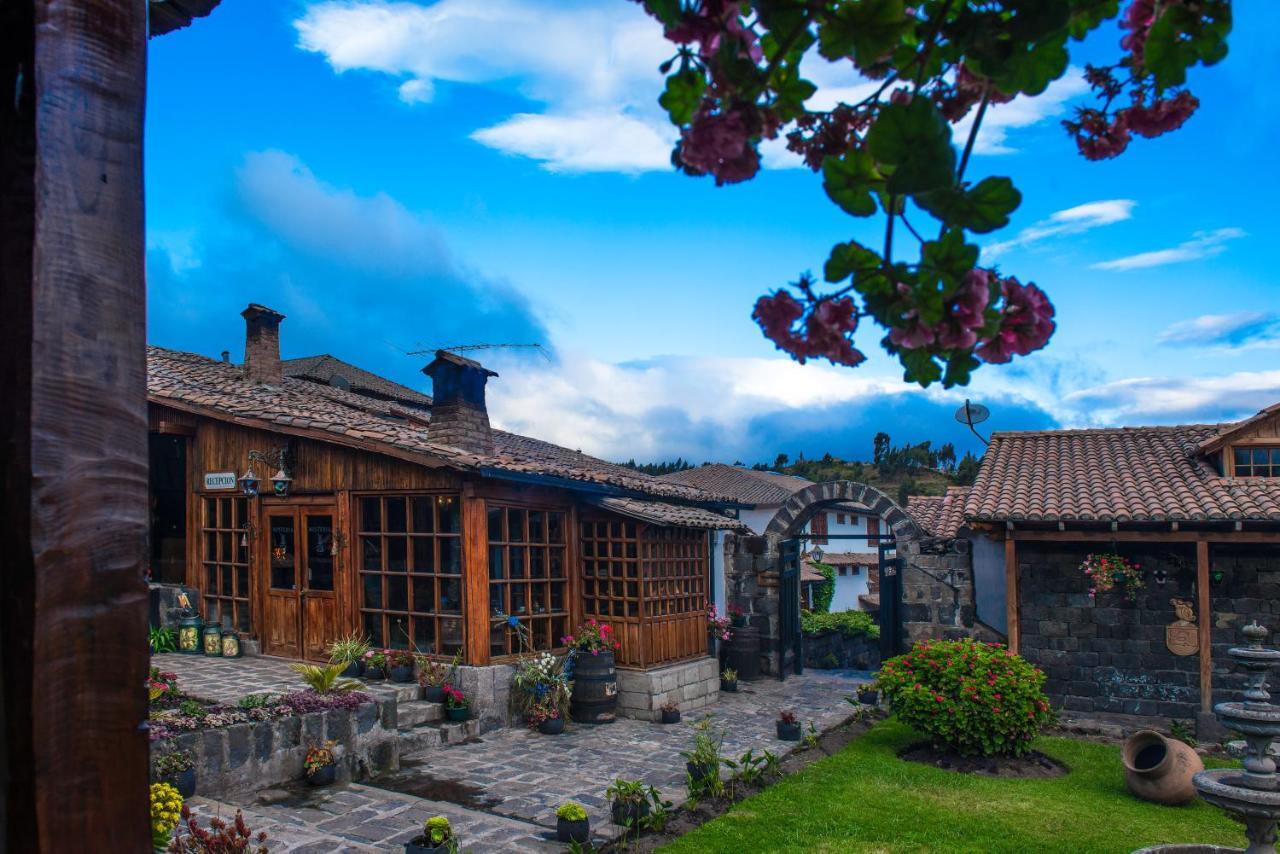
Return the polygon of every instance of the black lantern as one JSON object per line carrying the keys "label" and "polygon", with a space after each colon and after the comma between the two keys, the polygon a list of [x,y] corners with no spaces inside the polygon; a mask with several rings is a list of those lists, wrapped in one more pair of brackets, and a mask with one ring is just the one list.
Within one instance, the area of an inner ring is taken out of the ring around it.
{"label": "black lantern", "polygon": [[281,497],[288,495],[289,490],[292,480],[285,471],[282,466],[271,479],[271,483],[274,494]]}
{"label": "black lantern", "polygon": [[811,557],[814,562],[821,562],[824,554],[820,547],[815,545],[811,553]]}
{"label": "black lantern", "polygon": [[258,495],[261,482],[250,464],[244,475],[238,479],[244,494],[249,497],[253,497]]}

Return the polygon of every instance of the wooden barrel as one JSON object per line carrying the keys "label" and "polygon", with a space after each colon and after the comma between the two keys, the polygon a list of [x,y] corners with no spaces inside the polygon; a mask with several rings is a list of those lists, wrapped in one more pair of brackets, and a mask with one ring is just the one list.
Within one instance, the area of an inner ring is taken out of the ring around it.
{"label": "wooden barrel", "polygon": [[724,667],[737,670],[739,680],[750,680],[760,678],[760,651],[761,647],[759,629],[752,626],[731,628],[731,639],[727,642]]}
{"label": "wooden barrel", "polygon": [[617,692],[617,681],[614,655],[610,652],[596,655],[578,653],[574,659],[573,682],[570,713],[575,722],[590,724],[612,723],[616,718]]}

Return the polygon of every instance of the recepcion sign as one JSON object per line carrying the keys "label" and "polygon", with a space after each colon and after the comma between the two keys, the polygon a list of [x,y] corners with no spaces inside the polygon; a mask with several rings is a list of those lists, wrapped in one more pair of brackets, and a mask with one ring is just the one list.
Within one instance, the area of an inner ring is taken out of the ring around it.
{"label": "recepcion sign", "polygon": [[228,490],[235,489],[237,485],[237,477],[235,472],[206,472],[204,475],[204,488],[207,490]]}

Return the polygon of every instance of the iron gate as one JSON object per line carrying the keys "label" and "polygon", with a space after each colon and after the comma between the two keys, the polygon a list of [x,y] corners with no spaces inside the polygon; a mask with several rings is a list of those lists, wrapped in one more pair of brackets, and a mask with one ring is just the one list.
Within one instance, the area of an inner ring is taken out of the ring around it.
{"label": "iron gate", "polygon": [[884,661],[901,653],[901,600],[902,596],[901,571],[901,559],[897,556],[895,543],[891,540],[878,542],[879,562],[879,588],[880,602],[879,615],[881,660]]}
{"label": "iron gate", "polygon": [[778,672],[780,680],[786,678],[785,657],[787,650],[793,650],[795,674],[803,673],[803,636],[800,623],[800,593],[799,586],[801,566],[801,544],[799,539],[793,538],[781,542],[781,563],[780,582]]}

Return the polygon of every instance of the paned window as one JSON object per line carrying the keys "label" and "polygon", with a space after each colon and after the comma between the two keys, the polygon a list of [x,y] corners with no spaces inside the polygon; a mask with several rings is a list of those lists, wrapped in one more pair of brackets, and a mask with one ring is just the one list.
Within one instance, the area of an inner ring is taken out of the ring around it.
{"label": "paned window", "polygon": [[1234,473],[1236,477],[1280,477],[1280,447],[1235,447],[1233,451]]}
{"label": "paned window", "polygon": [[[566,515],[564,511],[491,503],[487,504],[489,603],[491,615],[514,617],[529,629],[534,649],[547,650],[562,646],[561,638],[568,634],[569,605],[566,542]],[[494,657],[521,652],[519,639],[505,624],[494,623],[490,630],[490,654]]]}
{"label": "paned window", "polygon": [[463,592],[460,498],[456,495],[384,495],[358,498],[358,552],[362,628],[374,646],[413,650],[428,654],[451,655],[463,647]]}
{"label": "paned window", "polygon": [[646,530],[642,543],[646,617],[657,617],[699,613],[705,610],[707,599],[707,540],[705,532],[686,528],[651,527]]}
{"label": "paned window", "polygon": [[250,607],[248,514],[248,501],[245,497],[225,496],[207,496],[202,499],[201,541],[203,617],[207,623],[222,623],[244,632],[251,632]]}
{"label": "paned window", "polygon": [[584,617],[592,617],[605,622],[616,619],[639,617],[641,600],[639,554],[636,522],[616,519],[609,521],[582,522],[581,529],[583,576],[582,600]]}

